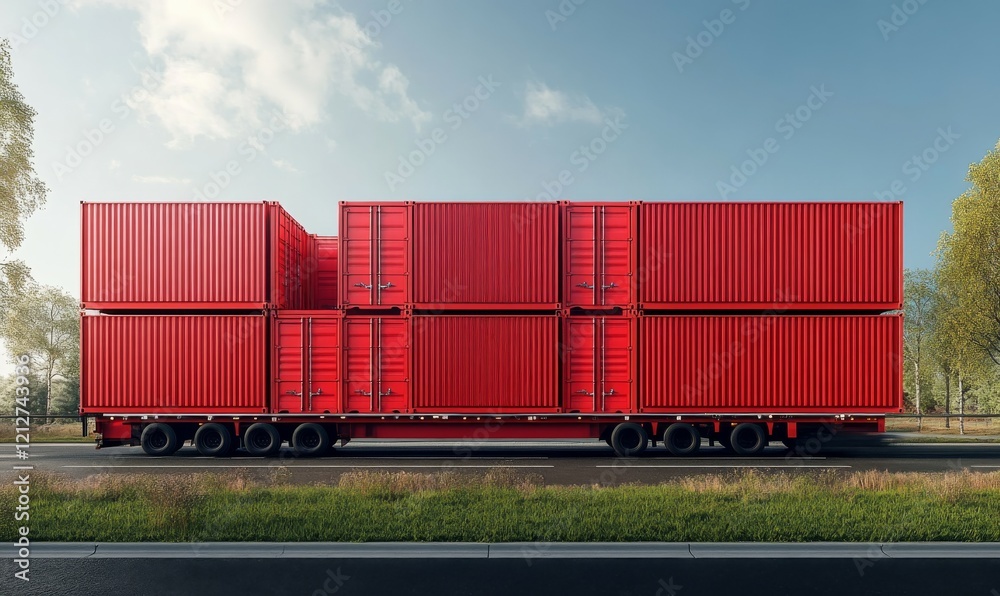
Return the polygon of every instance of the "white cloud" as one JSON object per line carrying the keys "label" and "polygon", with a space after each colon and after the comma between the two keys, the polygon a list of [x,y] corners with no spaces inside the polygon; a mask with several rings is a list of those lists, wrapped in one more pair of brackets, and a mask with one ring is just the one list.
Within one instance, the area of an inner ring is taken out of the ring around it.
{"label": "white cloud", "polygon": [[109,163],[109,170],[114,171],[120,168],[121,164],[120,160],[115,159],[111,159]]}
{"label": "white cloud", "polygon": [[381,62],[375,55],[380,46],[367,36],[353,15],[331,8],[322,0],[288,0],[280,3],[263,0],[243,0],[236,2],[196,0],[75,0],[77,5],[109,5],[138,13],[138,34],[154,68],[162,72],[162,81],[140,108],[144,114],[159,120],[172,135],[171,147],[183,145],[199,137],[214,139],[235,138],[266,123],[276,111],[297,131],[323,121],[330,110],[349,106],[383,122],[409,122],[417,129],[431,118],[408,94],[409,81],[395,65]]}
{"label": "white cloud", "polygon": [[142,175],[133,175],[132,180],[136,182],[147,184],[175,185],[184,184],[189,184],[192,180],[189,178],[181,178],[168,176],[154,175],[150,175],[146,176]]}
{"label": "white cloud", "polygon": [[529,81],[526,86],[524,101],[524,113],[520,120],[522,125],[538,124],[551,125],[564,122],[577,121],[595,124],[601,124],[607,115],[600,109],[585,95],[572,96],[564,92],[551,89],[544,83],[536,81]]}
{"label": "white cloud", "polygon": [[325,144],[328,151],[331,152],[335,151],[339,145],[335,139],[329,137],[325,137]]}
{"label": "white cloud", "polygon": [[282,159],[278,159],[276,160],[272,160],[272,164],[279,169],[292,173],[298,173],[299,171],[294,165],[287,161]]}

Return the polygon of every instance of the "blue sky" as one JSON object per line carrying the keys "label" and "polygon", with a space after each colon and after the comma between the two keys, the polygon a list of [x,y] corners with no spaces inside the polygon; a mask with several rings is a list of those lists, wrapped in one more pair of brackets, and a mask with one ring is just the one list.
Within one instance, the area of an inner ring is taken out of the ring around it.
{"label": "blue sky", "polygon": [[337,200],[524,200],[549,197],[585,200],[905,200],[905,265],[927,268],[940,232],[949,225],[950,201],[966,188],[965,173],[1000,139],[1000,78],[998,72],[1000,4],[984,1],[852,0],[809,2],[746,0],[601,2],[597,0],[479,1],[379,0],[351,2],[223,0],[14,0],[0,8],[0,34],[14,38],[15,79],[36,110],[36,169],[51,188],[48,206],[28,224],[28,239],[20,253],[39,280],[78,292],[78,202],[82,200],[280,200],[311,232],[335,234]]}

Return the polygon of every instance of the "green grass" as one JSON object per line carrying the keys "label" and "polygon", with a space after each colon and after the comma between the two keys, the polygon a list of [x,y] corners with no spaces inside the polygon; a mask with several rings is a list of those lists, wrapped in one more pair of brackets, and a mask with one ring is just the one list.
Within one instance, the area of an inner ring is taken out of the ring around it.
{"label": "green grass", "polygon": [[[879,472],[801,475],[750,473],[733,476],[701,476],[659,486],[581,487],[542,487],[537,479],[503,470],[481,476],[357,472],[344,475],[338,486],[282,486],[280,476],[268,481],[251,481],[248,476],[191,475],[95,476],[79,482],[51,476],[32,476],[31,535],[34,540],[65,541],[530,541],[1000,541],[1000,473],[890,474]],[[0,488],[0,540],[13,541],[16,526],[10,511],[16,498],[12,486]]]}

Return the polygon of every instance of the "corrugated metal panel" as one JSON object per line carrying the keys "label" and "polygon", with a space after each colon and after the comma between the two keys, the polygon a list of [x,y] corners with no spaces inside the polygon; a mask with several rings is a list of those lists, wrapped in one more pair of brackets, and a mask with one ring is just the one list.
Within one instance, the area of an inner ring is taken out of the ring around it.
{"label": "corrugated metal panel", "polygon": [[407,317],[353,316],[343,318],[343,400],[346,412],[403,412],[410,410],[410,322]]}
{"label": "corrugated metal panel", "polygon": [[827,309],[892,310],[902,307],[902,203],[645,203],[640,206],[640,269],[638,277],[642,307],[700,309],[733,308],[790,310],[801,309]]}
{"label": "corrugated metal panel", "polygon": [[315,257],[314,272],[314,301],[315,307],[320,309],[335,308],[339,307],[338,282],[339,277],[338,264],[338,255],[339,239],[335,237],[314,236],[314,253]]}
{"label": "corrugated metal panel", "polygon": [[563,209],[563,235],[564,239],[563,262],[563,301],[565,307],[610,307],[633,308],[636,301],[633,277],[635,266],[636,205],[628,203],[566,203]]}
{"label": "corrugated metal panel", "polygon": [[485,411],[495,413],[524,410],[555,411],[559,406],[559,319],[554,316],[442,316],[413,316],[414,408],[418,411]]}
{"label": "corrugated metal panel", "polygon": [[559,206],[555,203],[414,203],[413,208],[413,303],[419,308],[557,308],[559,303]]}
{"label": "corrugated metal panel", "polygon": [[275,203],[82,203],[81,303],[88,309],[257,309],[265,307],[291,308],[305,306],[307,297],[302,289],[302,268],[305,257],[307,237],[304,230]]}
{"label": "corrugated metal panel", "polygon": [[81,412],[88,413],[262,412],[266,410],[267,383],[266,368],[267,343],[269,320],[265,315],[83,315],[81,321]]}
{"label": "corrugated metal panel", "polygon": [[635,387],[635,339],[636,331],[635,318],[630,316],[602,317],[586,317],[575,316],[563,318],[563,398],[566,410],[572,412],[623,413],[633,412],[637,409]]}
{"label": "corrugated metal panel", "polygon": [[273,396],[272,405],[273,411],[296,413],[328,413],[340,411],[340,313],[319,313],[312,311],[285,311],[277,314],[274,320]]}
{"label": "corrugated metal panel", "polygon": [[270,302],[275,307],[281,309],[299,309],[311,306],[311,301],[307,259],[309,254],[310,234],[277,203],[269,203],[269,220],[274,228],[274,260],[271,270],[273,274],[271,278],[273,284]]}
{"label": "corrugated metal panel", "polygon": [[409,203],[373,203],[340,202],[340,250],[339,255],[341,304],[346,307],[405,307],[410,298],[410,225],[411,211]]}
{"label": "corrugated metal panel", "polygon": [[901,367],[902,315],[823,316],[782,315],[778,316],[649,316],[639,318],[640,350],[640,387],[642,411],[699,412],[895,412],[902,402],[902,376]]}

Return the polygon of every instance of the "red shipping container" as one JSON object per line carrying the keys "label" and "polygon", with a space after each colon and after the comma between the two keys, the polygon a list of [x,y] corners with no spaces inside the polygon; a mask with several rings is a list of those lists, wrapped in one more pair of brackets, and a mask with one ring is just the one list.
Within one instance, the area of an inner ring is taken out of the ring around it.
{"label": "red shipping container", "polygon": [[617,307],[628,309],[634,308],[636,291],[633,276],[636,261],[635,246],[637,205],[633,203],[577,203],[565,202],[563,209],[563,234],[564,238],[563,263],[563,302],[566,307],[596,308]]}
{"label": "red shipping container", "polygon": [[273,330],[274,356],[272,360],[273,374],[272,411],[280,413],[302,413],[321,414],[341,411],[340,396],[340,340],[341,316],[339,312],[295,311],[281,311],[274,317]]}
{"label": "red shipping container", "polygon": [[640,238],[640,269],[637,273],[641,306],[645,309],[772,309],[777,311],[814,309],[886,311],[902,308],[902,203],[887,203],[644,203],[639,206]]}
{"label": "red shipping container", "polygon": [[641,412],[700,413],[880,413],[899,412],[902,405],[902,315],[825,316],[821,315],[739,316],[647,316],[639,318]]}
{"label": "red shipping container", "polygon": [[258,413],[267,411],[267,345],[269,317],[260,315],[82,315],[81,320],[81,414]]}
{"label": "red shipping container", "polygon": [[408,317],[352,316],[343,318],[342,323],[343,350],[342,354],[344,411],[351,413],[388,413],[409,411],[410,407],[410,322]]}
{"label": "red shipping container", "polygon": [[404,308],[410,300],[410,264],[411,260],[410,229],[412,211],[409,203],[368,203],[340,202],[340,248],[339,255],[341,304],[345,307],[359,307]]}
{"label": "red shipping container", "polygon": [[338,283],[339,279],[338,262],[338,253],[339,241],[338,237],[313,236],[313,249],[314,261],[312,269],[314,282],[313,288],[313,303],[315,308],[324,309],[334,309],[339,307]]}
{"label": "red shipping container", "polygon": [[412,317],[414,400],[414,410],[419,412],[490,413],[517,412],[554,412],[559,410],[559,318],[555,316],[430,315]]}
{"label": "red shipping container", "polygon": [[636,339],[636,318],[631,316],[610,316],[594,317],[572,316],[563,319],[563,349],[562,353],[564,406],[567,412],[596,413],[628,413],[636,411],[635,343]]}
{"label": "red shipping container", "polygon": [[275,202],[258,203],[82,203],[82,304],[85,309],[120,311],[157,309],[252,310],[267,308],[304,308],[310,304],[305,269],[309,238],[304,229]]}
{"label": "red shipping container", "polygon": [[412,303],[415,308],[438,309],[559,309],[559,205],[555,203],[515,203],[431,202],[413,204],[413,254]]}

